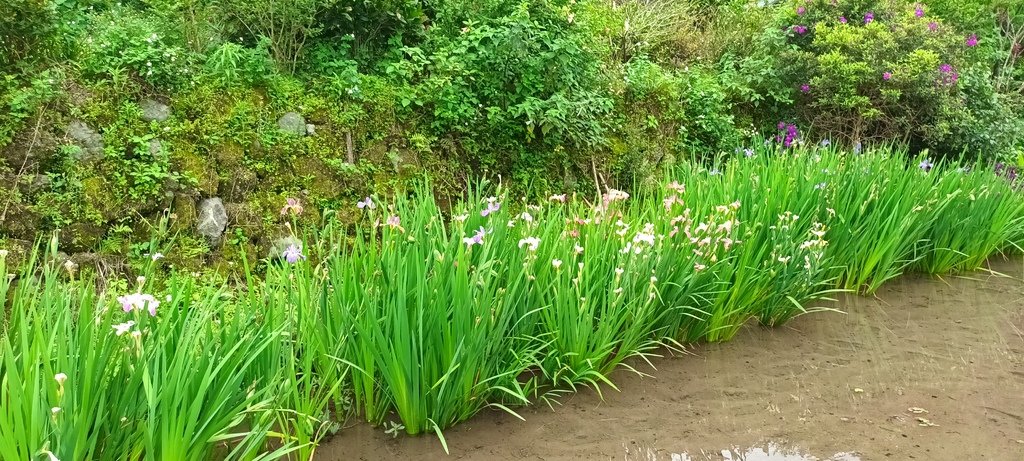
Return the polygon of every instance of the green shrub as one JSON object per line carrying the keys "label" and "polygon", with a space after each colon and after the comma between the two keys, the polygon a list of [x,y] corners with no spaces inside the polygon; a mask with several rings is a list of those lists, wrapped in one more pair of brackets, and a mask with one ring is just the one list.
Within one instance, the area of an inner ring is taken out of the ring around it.
{"label": "green shrub", "polygon": [[523,2],[513,14],[470,25],[454,37],[440,37],[427,48],[404,47],[404,58],[389,65],[387,72],[394,80],[410,83],[405,90],[399,89],[401,103],[428,116],[432,134],[456,138],[464,151],[474,155],[474,163],[500,173],[518,169],[559,164],[561,148],[591,148],[604,142],[604,118],[611,110],[612,102],[603,85],[597,57],[587,49],[586,38],[579,35],[564,17],[536,13],[529,2]]}
{"label": "green shrub", "polygon": [[182,46],[180,38],[174,35],[174,30],[158,19],[129,9],[120,9],[94,17],[91,37],[83,42],[83,55],[80,61],[82,72],[89,78],[113,78],[126,73],[154,87],[168,89],[178,87],[190,81],[194,72],[193,66],[194,56]]}
{"label": "green shrub", "polygon": [[274,74],[275,68],[267,47],[267,40],[259,40],[257,47],[249,47],[233,42],[226,42],[213,49],[204,65],[204,77],[221,86],[243,85],[250,86],[258,86],[266,83],[266,79]]}
{"label": "green shrub", "polygon": [[689,68],[673,72],[641,58],[628,63],[625,70],[627,89],[625,105],[627,110],[637,111],[646,121],[633,121],[661,130],[667,129],[667,136],[673,141],[674,150],[689,157],[731,151],[739,142],[739,133],[735,127],[730,105],[715,74],[700,68]]}
{"label": "green shrub", "polygon": [[1019,128],[1012,123],[986,123],[1009,112],[1002,99],[994,96],[986,68],[991,62],[983,35],[980,46],[970,40],[971,31],[958,29],[956,24],[938,17],[925,5],[906,1],[837,1],[788,1],[777,9],[774,26],[764,29],[756,48],[731,66],[731,71],[744,75],[743,80],[755,82],[769,80],[767,85],[741,87],[748,102],[769,101],[770,112],[761,116],[784,118],[795,115],[811,131],[821,136],[845,140],[851,144],[863,140],[902,140],[920,148],[929,147],[955,155],[965,150],[985,150],[987,156],[1009,151]]}
{"label": "green shrub", "polygon": [[296,69],[308,41],[318,36],[322,31],[323,26],[318,17],[325,11],[337,4],[339,0],[301,0],[287,1],[265,0],[221,0],[221,7],[237,24],[239,30],[253,42],[267,38],[270,52],[279,65],[288,72],[292,72]]}

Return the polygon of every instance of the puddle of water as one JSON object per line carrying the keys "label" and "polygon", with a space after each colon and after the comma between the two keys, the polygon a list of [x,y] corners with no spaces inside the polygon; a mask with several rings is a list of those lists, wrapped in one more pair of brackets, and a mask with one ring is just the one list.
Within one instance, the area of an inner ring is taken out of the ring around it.
{"label": "puddle of water", "polygon": [[700,454],[675,453],[670,456],[671,461],[860,461],[860,457],[851,453],[838,453],[826,458],[821,458],[803,453],[798,449],[784,447],[771,441],[763,447],[753,447],[746,449],[734,448],[722,451],[718,454],[704,452]]}

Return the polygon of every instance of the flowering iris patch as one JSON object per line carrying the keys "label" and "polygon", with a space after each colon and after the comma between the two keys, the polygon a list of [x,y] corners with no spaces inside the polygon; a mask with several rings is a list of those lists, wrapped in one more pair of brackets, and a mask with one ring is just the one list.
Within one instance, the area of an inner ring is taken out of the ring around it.
{"label": "flowering iris patch", "polygon": [[134,293],[118,297],[117,299],[125,313],[135,310],[144,311],[148,311],[151,316],[155,316],[160,303],[155,297],[149,294],[138,293]]}

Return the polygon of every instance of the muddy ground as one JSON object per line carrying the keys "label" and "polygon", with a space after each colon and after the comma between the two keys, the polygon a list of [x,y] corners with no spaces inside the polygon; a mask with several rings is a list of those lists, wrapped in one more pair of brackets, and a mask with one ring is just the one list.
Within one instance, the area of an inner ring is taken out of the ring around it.
{"label": "muddy ground", "polygon": [[730,343],[696,346],[691,355],[657,360],[650,379],[619,371],[614,379],[621,391],[605,390],[603,402],[592,390],[568,397],[553,411],[542,405],[519,410],[526,422],[498,412],[486,412],[444,433],[452,454],[446,455],[435,437],[392,437],[360,423],[344,429],[318,451],[318,461],[433,459],[496,460],[516,459],[539,460],[601,459],[697,461],[704,460],[790,461],[813,460],[1024,460],[1024,261],[995,262],[991,268],[1010,277],[982,274],[938,279],[911,275],[892,281],[874,297],[843,296],[838,305],[846,314],[822,313],[804,316],[775,331],[749,325]]}

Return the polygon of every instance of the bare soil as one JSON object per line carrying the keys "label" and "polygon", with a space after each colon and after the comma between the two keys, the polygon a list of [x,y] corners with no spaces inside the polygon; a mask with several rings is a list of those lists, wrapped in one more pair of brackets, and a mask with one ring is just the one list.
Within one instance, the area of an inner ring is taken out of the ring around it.
{"label": "bare soil", "polygon": [[874,297],[842,296],[837,306],[844,312],[806,315],[775,331],[749,324],[732,342],[696,346],[690,355],[656,360],[652,379],[618,371],[614,378],[621,392],[604,388],[604,400],[591,390],[567,397],[553,411],[543,404],[519,410],[525,422],[500,412],[487,412],[445,432],[451,455],[446,455],[436,437],[392,437],[362,423],[347,427],[320,448],[316,460],[439,459],[492,460],[520,459],[541,460],[600,459],[693,461],[706,460],[838,460],[1024,460],[1024,262],[1018,259],[993,263],[992,269],[1007,276],[977,273],[959,277],[934,278],[910,275],[892,281]]}

